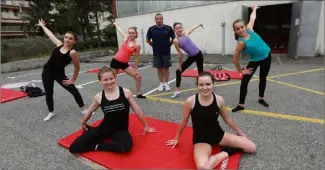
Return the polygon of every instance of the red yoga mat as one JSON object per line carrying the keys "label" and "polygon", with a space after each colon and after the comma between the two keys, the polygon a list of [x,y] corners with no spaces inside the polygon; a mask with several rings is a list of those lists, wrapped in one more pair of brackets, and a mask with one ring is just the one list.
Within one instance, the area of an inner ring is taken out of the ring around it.
{"label": "red yoga mat", "polygon": [[11,101],[22,98],[28,96],[28,94],[27,93],[15,90],[9,89],[0,88],[0,93],[1,103],[3,103]]}
{"label": "red yoga mat", "polygon": [[[235,71],[227,70],[204,70],[206,71],[212,73],[210,74],[221,73],[221,74],[224,73],[230,74],[228,75],[232,78],[230,79],[241,79],[242,77],[239,72]],[[198,77],[198,70],[190,69],[188,70],[187,70],[182,73],[182,77]]]}
{"label": "red yoga mat", "polygon": [[[98,73],[100,69],[99,68],[95,68],[93,69],[87,70],[87,73]],[[119,69],[117,74],[125,72],[123,70]]]}
{"label": "red yoga mat", "polygon": [[[128,169],[134,168],[138,169],[159,168],[163,168],[196,169],[193,157],[192,134],[192,129],[189,125],[184,129],[183,133],[179,141],[179,145],[174,148],[165,145],[166,141],[174,137],[179,124],[146,117],[146,119],[151,127],[156,128],[156,132],[143,135],[143,126],[134,114],[130,114],[130,124],[129,129],[133,139],[133,147],[129,153],[125,154],[100,151],[93,151],[80,154],[81,156],[90,160],[106,168],[115,169]],[[237,153],[220,163],[216,168],[219,169],[238,169],[241,154]],[[67,150],[71,144],[78,136],[82,134],[82,129],[59,140],[58,143]],[[213,154],[220,152],[220,146],[213,147]],[[90,126],[97,126],[101,120],[98,120]]]}

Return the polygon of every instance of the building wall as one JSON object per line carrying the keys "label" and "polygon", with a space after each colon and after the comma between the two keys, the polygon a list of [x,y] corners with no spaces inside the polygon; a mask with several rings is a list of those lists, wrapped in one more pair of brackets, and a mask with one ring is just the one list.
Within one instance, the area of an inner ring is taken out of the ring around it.
{"label": "building wall", "polygon": [[[232,22],[237,19],[242,17],[242,5],[251,6],[255,4],[259,6],[288,3],[293,1],[235,1],[233,2],[219,3],[186,8],[174,10],[162,11],[164,18],[164,23],[172,26],[173,23],[177,21],[183,23],[183,27],[187,29],[197,24],[203,24],[205,29],[199,28],[191,35],[192,40],[201,48],[204,53],[209,54],[222,54],[222,28],[221,24],[224,20],[226,24],[225,29],[225,54],[233,54],[236,44],[232,27]],[[144,42],[147,31],[149,27],[155,24],[154,19],[155,12],[150,13],[126,17],[117,18],[116,21],[125,31],[132,26],[137,26],[139,33],[138,42],[142,44],[142,47],[145,54],[152,54],[152,48]],[[322,50],[324,51],[324,40],[320,38],[316,41],[322,46]],[[176,50],[172,46],[171,54],[177,54]],[[117,33],[119,45],[121,41],[121,37],[119,33]],[[322,20],[320,27],[324,28],[324,20]],[[323,29],[319,28],[319,33],[323,35]]]}
{"label": "building wall", "polygon": [[320,16],[319,21],[318,33],[316,47],[315,51],[318,51],[318,49],[320,53],[324,55],[325,51],[324,53],[324,1],[322,1]]}

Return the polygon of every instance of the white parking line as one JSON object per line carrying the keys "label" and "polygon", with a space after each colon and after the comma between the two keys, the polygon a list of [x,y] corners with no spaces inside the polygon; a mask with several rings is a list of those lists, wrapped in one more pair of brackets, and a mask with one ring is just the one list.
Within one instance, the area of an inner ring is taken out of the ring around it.
{"label": "white parking line", "polygon": [[[75,86],[80,89],[84,88],[83,87],[83,86],[94,83],[98,82],[98,80],[94,80],[96,81],[92,81]],[[145,67],[140,68],[137,70],[142,70],[153,66],[147,66]],[[121,73],[116,76],[119,76],[124,75],[127,73]]]}
{"label": "white parking line", "polygon": [[[19,77],[23,77],[37,74],[41,74],[43,72],[35,72],[33,73],[24,74],[20,75],[7,77],[9,79],[14,79]],[[84,64],[81,66],[87,66],[95,64],[98,64],[96,63],[90,63],[88,64]],[[69,67],[65,67],[68,68],[72,68],[75,66],[71,66]],[[83,73],[87,71],[82,71],[78,73]],[[68,73],[70,74],[66,74],[68,75],[72,75],[74,73]]]}

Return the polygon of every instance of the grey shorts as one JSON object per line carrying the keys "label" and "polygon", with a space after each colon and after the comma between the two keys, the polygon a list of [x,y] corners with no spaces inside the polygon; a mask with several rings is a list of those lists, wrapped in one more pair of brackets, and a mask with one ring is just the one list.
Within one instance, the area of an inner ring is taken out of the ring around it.
{"label": "grey shorts", "polygon": [[168,68],[172,66],[171,61],[171,56],[153,56],[153,67],[156,68]]}

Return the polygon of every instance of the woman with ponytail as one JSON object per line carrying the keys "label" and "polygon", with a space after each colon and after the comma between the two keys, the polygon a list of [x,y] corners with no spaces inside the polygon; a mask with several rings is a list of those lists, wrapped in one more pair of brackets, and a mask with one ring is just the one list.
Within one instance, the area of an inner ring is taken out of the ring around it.
{"label": "woman with ponytail", "polygon": [[[249,23],[245,26],[243,20],[235,20],[233,24],[233,29],[235,34],[235,38],[238,42],[234,53],[233,62],[237,69],[242,75],[242,78],[240,88],[240,95],[239,104],[231,112],[236,112],[240,110],[244,110],[245,99],[247,94],[247,87],[250,80],[253,75],[258,67],[260,66],[259,83],[259,98],[258,102],[265,107],[270,106],[264,100],[264,95],[266,84],[266,79],[270,70],[271,62],[271,55],[269,46],[265,43],[263,39],[253,30],[254,23],[256,18],[256,14],[257,6],[252,6],[253,10],[250,16]],[[250,57],[248,65],[243,70],[240,66],[239,59],[241,53],[249,56]]]}

